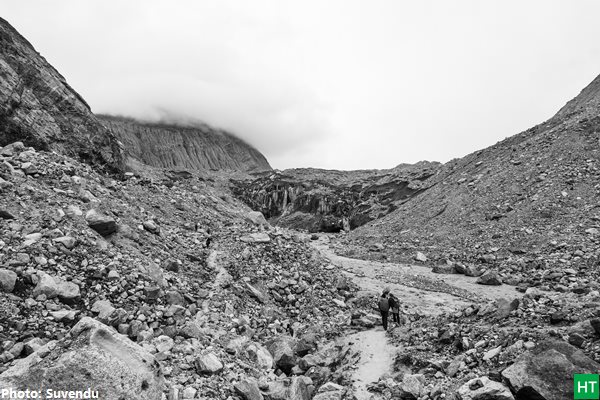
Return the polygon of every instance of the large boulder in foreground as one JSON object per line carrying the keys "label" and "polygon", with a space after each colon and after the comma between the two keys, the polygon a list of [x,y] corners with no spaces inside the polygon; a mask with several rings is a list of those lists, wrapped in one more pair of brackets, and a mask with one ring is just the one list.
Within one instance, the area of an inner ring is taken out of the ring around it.
{"label": "large boulder in foreground", "polygon": [[144,400],[160,400],[163,388],[164,380],[159,363],[148,353],[139,346],[109,327],[89,317],[84,317],[77,323],[63,340],[50,342],[26,358],[18,361],[15,365],[0,375],[0,387],[18,390],[41,390],[44,394],[47,389],[58,390],[84,390],[90,387],[98,392],[99,398],[106,400],[133,399]]}
{"label": "large boulder in foreground", "polygon": [[573,374],[598,373],[600,365],[588,357],[580,350],[563,341],[555,340],[549,340],[538,345],[535,349],[520,356],[515,363],[503,371],[502,375],[515,394],[515,398],[529,398],[554,400],[573,398]]}

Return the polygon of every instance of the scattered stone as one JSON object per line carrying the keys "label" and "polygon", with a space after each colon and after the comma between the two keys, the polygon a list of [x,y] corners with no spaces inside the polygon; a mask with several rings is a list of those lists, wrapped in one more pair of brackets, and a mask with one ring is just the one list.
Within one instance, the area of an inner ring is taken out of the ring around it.
{"label": "scattered stone", "polygon": [[486,377],[481,377],[479,378],[475,378],[470,380],[460,387],[457,392],[459,399],[464,400],[515,400],[509,389],[500,383],[493,381]]}
{"label": "scattered stone", "polygon": [[235,392],[239,394],[244,400],[263,400],[264,398],[259,389],[257,382],[253,379],[243,379],[243,380],[235,384],[234,387]]}
{"label": "scattered stone", "polygon": [[272,240],[266,232],[257,232],[249,235],[243,236],[239,239],[243,242],[252,243],[268,243]]}
{"label": "scattered stone", "polygon": [[16,282],[17,278],[17,274],[10,270],[4,269],[0,269],[0,290],[7,293],[11,293],[14,289]]}
{"label": "scattered stone", "polygon": [[487,272],[481,276],[477,279],[477,283],[479,284],[486,285],[501,285],[502,281],[498,274],[494,272]]}
{"label": "scattered stone", "polygon": [[422,263],[427,262],[428,258],[421,252],[417,252],[415,256],[414,257],[415,260],[417,261],[424,262]]}
{"label": "scattered stone", "polygon": [[100,214],[96,211],[92,209],[87,212],[85,218],[88,226],[99,234],[104,237],[108,236],[117,231],[117,225],[114,219]]}
{"label": "scattered stone", "polygon": [[201,355],[195,360],[195,364],[197,372],[203,374],[215,374],[221,371],[224,367],[222,363],[217,356],[213,353],[208,353]]}

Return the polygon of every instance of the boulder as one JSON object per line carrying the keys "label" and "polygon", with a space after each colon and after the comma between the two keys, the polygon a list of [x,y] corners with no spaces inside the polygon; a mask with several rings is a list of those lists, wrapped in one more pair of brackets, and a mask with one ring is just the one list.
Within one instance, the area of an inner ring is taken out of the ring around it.
{"label": "boulder", "polygon": [[267,233],[263,232],[258,232],[243,236],[239,239],[243,242],[250,243],[267,243],[271,241],[270,237]]}
{"label": "boulder", "polygon": [[434,273],[441,274],[455,274],[456,272],[454,265],[443,264],[441,265],[437,265],[432,268],[432,272]]}
{"label": "boulder", "polygon": [[246,346],[245,351],[247,358],[256,365],[259,369],[271,369],[274,365],[274,361],[272,356],[268,349],[261,345],[255,342],[251,342]]}
{"label": "boulder", "polygon": [[100,214],[96,211],[92,209],[87,212],[85,218],[88,226],[102,236],[105,237],[117,231],[117,225],[114,219]]}
{"label": "boulder", "polygon": [[57,243],[61,243],[64,247],[68,249],[72,249],[76,246],[77,242],[78,241],[74,238],[70,236],[64,236],[53,239],[53,242]]}
{"label": "boulder", "polygon": [[4,269],[0,269],[0,290],[4,292],[11,293],[14,289],[16,282],[17,278],[17,274],[10,270]]}
{"label": "boulder", "polygon": [[293,349],[295,346],[294,338],[283,336],[271,340],[267,345],[267,348],[272,356],[275,364],[277,367],[287,374],[290,374],[291,370],[297,363],[297,359]]}
{"label": "boulder", "polygon": [[245,286],[248,293],[253,297],[260,303],[265,303],[268,299],[267,295],[260,290],[254,286],[247,282],[245,282]]}
{"label": "boulder", "polygon": [[596,333],[596,334],[600,335],[600,319],[593,319],[589,321],[592,327]]}
{"label": "boulder", "polygon": [[257,382],[253,379],[243,379],[243,380],[235,384],[234,387],[235,392],[241,396],[243,400],[263,400],[264,398],[259,389]]}
{"label": "boulder", "polygon": [[510,302],[505,299],[498,299],[496,302],[496,317],[499,319],[503,319],[508,317],[512,311],[518,309],[519,304],[519,300],[515,299]]}
{"label": "boulder", "polygon": [[418,261],[422,262],[426,262],[428,259],[422,252],[417,252],[414,257],[415,260]]}
{"label": "boulder", "polygon": [[89,317],[83,317],[72,329],[62,342],[50,342],[43,346],[26,358],[17,361],[15,365],[0,375],[0,387],[17,390],[36,389],[45,393],[47,389],[60,390],[84,390],[89,387],[98,392],[100,398],[111,400],[125,399],[156,400],[161,399],[164,384],[164,380],[160,366],[153,356],[134,343],[111,328]]}
{"label": "boulder", "polygon": [[573,398],[573,374],[597,373],[600,369],[600,365],[588,357],[580,350],[563,341],[555,340],[548,340],[537,345],[535,349],[522,354],[514,363],[503,371],[502,375],[517,398],[542,398],[548,400],[555,400]]}
{"label": "boulder", "polygon": [[460,400],[515,400],[509,389],[502,384],[491,380],[487,377],[481,377],[479,378],[471,379],[459,388],[457,393]]}
{"label": "boulder", "polygon": [[195,364],[197,372],[201,374],[215,374],[219,372],[223,369],[223,365],[219,358],[213,353],[208,353],[201,355],[195,360]]}
{"label": "boulder", "polygon": [[486,285],[501,285],[502,281],[498,274],[494,272],[487,272],[481,276],[477,279],[477,283],[479,284]]}
{"label": "boulder", "polygon": [[57,284],[57,294],[59,298],[63,301],[68,302],[76,299],[80,297],[80,289],[78,285],[72,282],[63,281],[55,278],[54,279]]}
{"label": "boulder", "polygon": [[246,214],[246,218],[252,223],[256,225],[269,225],[269,224],[262,213],[258,211],[252,211]]}
{"label": "boulder", "polygon": [[48,298],[52,298],[57,296],[58,290],[58,286],[54,278],[48,274],[44,272],[37,272],[38,281],[36,286],[33,290],[33,296],[36,297],[43,294]]}
{"label": "boulder", "polygon": [[409,374],[404,376],[401,384],[400,385],[400,397],[403,399],[418,399],[424,391],[424,386],[426,382],[424,375],[420,374]]}

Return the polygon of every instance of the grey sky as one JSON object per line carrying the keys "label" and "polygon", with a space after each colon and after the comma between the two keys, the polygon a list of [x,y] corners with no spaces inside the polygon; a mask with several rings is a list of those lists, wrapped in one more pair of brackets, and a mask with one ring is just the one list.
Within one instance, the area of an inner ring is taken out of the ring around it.
{"label": "grey sky", "polygon": [[600,73],[600,2],[594,0],[560,1],[498,1],[300,0],[122,1],[47,1],[21,0],[3,3],[1,15],[17,28],[66,78],[97,113],[112,113],[154,120],[168,114],[196,118],[230,130],[262,151],[276,169],[307,166],[339,169],[384,168],[425,159],[444,162],[492,144],[547,119]]}

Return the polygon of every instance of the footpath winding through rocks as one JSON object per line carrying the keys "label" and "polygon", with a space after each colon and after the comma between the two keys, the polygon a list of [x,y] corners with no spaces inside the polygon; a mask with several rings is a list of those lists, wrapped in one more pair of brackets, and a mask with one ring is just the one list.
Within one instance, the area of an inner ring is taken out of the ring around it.
{"label": "footpath winding through rocks", "polygon": [[[487,286],[476,284],[476,278],[458,274],[435,274],[429,267],[368,261],[343,257],[335,254],[329,247],[327,236],[322,236],[319,240],[312,243],[315,248],[344,274],[360,287],[359,295],[372,295],[374,299],[386,286],[399,298],[402,305],[401,313],[406,314],[434,315],[451,312],[477,301],[493,300],[502,298],[510,300],[523,296],[511,285]],[[400,343],[391,343],[380,325],[372,329],[359,332],[347,336],[344,342],[356,352],[360,353],[360,359],[353,374],[355,395],[358,400],[376,399],[378,395],[368,392],[368,385],[379,380],[383,375],[391,373],[395,355],[400,349]]]}

